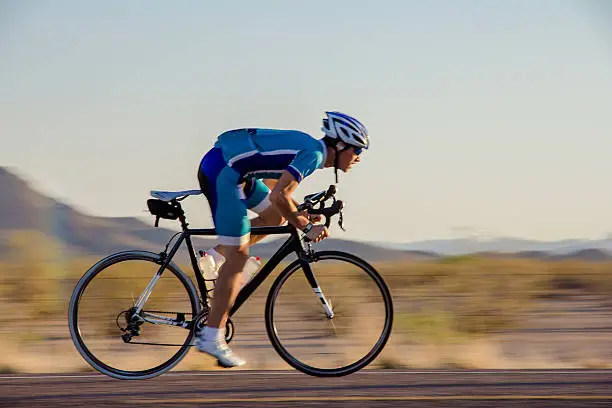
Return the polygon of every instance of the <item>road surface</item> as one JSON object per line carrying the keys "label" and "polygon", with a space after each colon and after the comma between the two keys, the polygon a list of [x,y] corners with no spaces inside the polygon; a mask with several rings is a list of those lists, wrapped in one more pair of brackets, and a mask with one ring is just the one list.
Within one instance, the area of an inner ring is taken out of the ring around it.
{"label": "road surface", "polygon": [[292,406],[327,407],[532,407],[612,407],[612,370],[499,370],[459,371],[437,370],[426,371],[396,370],[365,370],[342,378],[314,378],[295,371],[267,371],[225,370],[198,372],[171,372],[153,379],[134,381],[117,380],[95,373],[52,375],[0,375],[0,407],[58,406],[67,407],[175,407],[182,406],[239,407],[279,407]]}

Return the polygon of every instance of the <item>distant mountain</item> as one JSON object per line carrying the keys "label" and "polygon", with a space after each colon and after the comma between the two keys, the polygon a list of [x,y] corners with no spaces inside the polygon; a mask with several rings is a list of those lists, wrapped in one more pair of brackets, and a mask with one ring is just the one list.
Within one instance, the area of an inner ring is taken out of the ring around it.
{"label": "distant mountain", "polygon": [[[153,227],[153,216],[149,224],[132,217],[98,217],[84,214],[67,205],[35,191],[30,184],[5,168],[0,167],[0,253],[6,252],[11,234],[17,231],[33,231],[41,233],[60,244],[67,256],[89,255],[102,256],[121,250],[140,249],[158,252],[162,250],[175,231]],[[417,251],[395,250],[347,240],[329,239],[314,245],[316,249],[334,249],[354,253],[368,260],[419,259],[435,257],[435,255]],[[262,257],[269,257],[278,249],[283,241],[270,239],[254,246],[251,252]],[[214,238],[194,238],[196,249],[212,247],[215,243]],[[187,259],[187,252],[183,250],[179,259]]]}
{"label": "distant mountain", "polygon": [[539,241],[515,238],[502,237],[490,239],[477,239],[463,238],[419,241],[401,244],[391,244],[377,243],[379,245],[399,250],[420,251],[449,255],[471,254],[480,252],[517,253],[521,252],[526,253],[531,252],[534,256],[538,253],[545,253],[555,255],[567,255],[589,249],[596,249],[606,253],[612,253],[612,239],[590,240],[569,239],[556,241]]}
{"label": "distant mountain", "polygon": [[[329,238],[312,245],[315,250],[339,250],[353,253],[367,260],[377,261],[380,260],[397,260],[401,259],[408,260],[421,260],[438,258],[437,254],[420,251],[412,251],[396,250],[365,243],[354,241]],[[264,243],[259,243],[253,246],[251,252],[262,257],[269,257],[275,252],[286,238],[282,238]]]}
{"label": "distant mountain", "polygon": [[587,249],[568,253],[566,254],[556,254],[551,252],[535,251],[503,252],[474,252],[467,255],[483,258],[502,259],[506,259],[510,258],[515,259],[527,259],[547,261],[560,261],[569,260],[591,262],[600,262],[612,260],[612,256],[607,252],[597,249]]}
{"label": "distant mountain", "polygon": [[610,260],[611,256],[609,252],[598,249],[584,249],[571,252],[567,253],[552,255],[551,258],[555,260],[574,260],[593,261],[597,262]]}
{"label": "distant mountain", "polygon": [[[26,181],[7,169],[0,166],[0,255],[6,254],[9,247],[8,243],[16,231],[34,232],[47,238],[58,244],[67,256],[91,255],[101,257],[120,250],[139,249],[160,252],[176,231],[163,228],[154,228],[152,219],[147,223],[132,217],[99,217],[85,214],[63,203],[39,193]],[[503,238],[488,240],[464,239],[432,240],[400,244],[377,242],[361,242],[330,238],[312,246],[318,250],[339,250],[356,254],[369,261],[392,260],[427,260],[449,255],[478,254],[485,256],[509,256],[525,258],[554,260],[575,259],[598,261],[612,259],[612,239],[595,241],[579,240],[566,240],[550,242],[542,242],[511,238]],[[277,250],[285,238],[270,237],[252,247],[252,253],[267,259]],[[193,238],[196,249],[212,247],[216,242],[213,238]],[[186,250],[178,253],[181,262],[187,259]]]}
{"label": "distant mountain", "polygon": [[[13,231],[35,231],[55,240],[68,255],[88,255],[103,256],[117,251],[129,249],[140,249],[158,252],[162,250],[170,238],[176,232],[163,228],[153,228],[153,222],[147,224],[135,218],[129,217],[98,217],[84,214],[63,203],[48,197],[34,190],[31,185],[6,169],[0,168],[0,236],[4,241],[0,248],[7,249],[7,241]],[[197,239],[198,245],[205,247],[212,244],[212,240]]]}

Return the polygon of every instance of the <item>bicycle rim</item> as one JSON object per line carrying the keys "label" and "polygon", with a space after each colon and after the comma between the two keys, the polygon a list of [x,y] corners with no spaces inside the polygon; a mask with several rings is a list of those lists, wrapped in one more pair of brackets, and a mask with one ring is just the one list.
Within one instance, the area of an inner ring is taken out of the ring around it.
{"label": "bicycle rim", "polygon": [[310,264],[322,295],[332,307],[334,315],[331,319],[324,310],[320,295],[315,292],[306,278],[300,263],[296,261],[287,267],[278,277],[270,290],[266,304],[266,329],[271,343],[280,356],[291,366],[307,374],[315,376],[343,376],[362,369],[375,359],[384,347],[390,335],[393,317],[393,309],[391,295],[383,279],[371,265],[354,255],[336,251],[317,252],[317,261]]}
{"label": "bicycle rim", "polygon": [[78,351],[93,368],[109,376],[122,379],[140,379],[149,378],[162,374],[178,364],[189,350],[193,335],[193,330],[167,324],[159,324],[160,321],[178,321],[181,317],[190,321],[200,310],[199,299],[191,280],[172,263],[168,265],[144,306],[142,315],[158,324],[144,321],[139,327],[138,333],[127,343],[120,337],[127,332],[120,329],[127,327],[126,313],[130,310],[144,289],[161,265],[160,255],[142,251],[130,251],[110,256],[99,262],[84,274],[74,289],[69,308],[69,324],[71,336]]}

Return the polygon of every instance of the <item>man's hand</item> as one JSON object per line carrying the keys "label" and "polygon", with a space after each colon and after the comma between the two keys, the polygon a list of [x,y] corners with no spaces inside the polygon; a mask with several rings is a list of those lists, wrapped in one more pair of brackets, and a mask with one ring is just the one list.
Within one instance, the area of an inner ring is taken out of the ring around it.
{"label": "man's hand", "polygon": [[303,211],[298,212],[298,215],[303,216],[307,218],[312,222],[315,223],[320,222],[323,218],[324,217],[320,214],[309,214],[307,210],[303,210]]}
{"label": "man's hand", "polygon": [[314,242],[318,242],[328,237],[328,230],[326,226],[319,224],[315,224],[317,225],[313,225],[311,229],[305,234],[310,240]]}

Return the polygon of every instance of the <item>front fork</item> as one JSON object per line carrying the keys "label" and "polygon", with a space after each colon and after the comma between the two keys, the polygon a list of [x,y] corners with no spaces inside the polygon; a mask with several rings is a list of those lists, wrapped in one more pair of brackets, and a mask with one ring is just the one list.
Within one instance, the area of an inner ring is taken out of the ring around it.
{"label": "front fork", "polygon": [[320,288],[318,283],[315,277],[309,262],[302,260],[301,263],[302,268],[309,283],[314,292],[318,297],[322,304],[328,319],[332,319],[334,316],[333,308],[330,302],[329,302]]}

